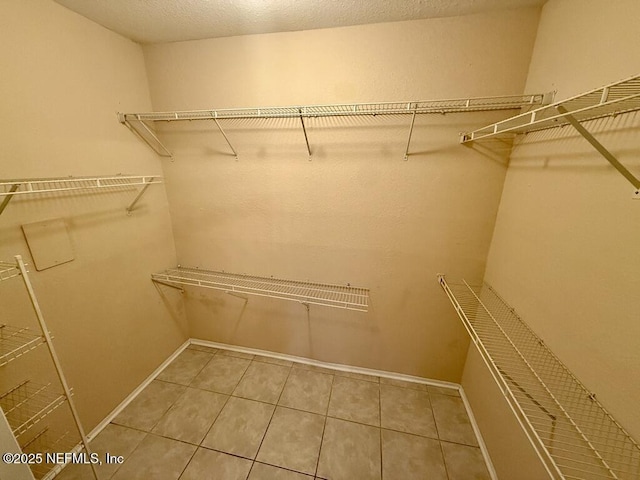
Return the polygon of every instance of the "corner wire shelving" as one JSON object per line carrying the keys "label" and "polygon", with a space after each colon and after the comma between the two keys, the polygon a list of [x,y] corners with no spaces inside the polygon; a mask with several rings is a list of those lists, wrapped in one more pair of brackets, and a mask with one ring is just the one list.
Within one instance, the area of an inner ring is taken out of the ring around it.
{"label": "corner wire shelving", "polygon": [[541,107],[495,123],[471,132],[461,134],[460,142],[464,144],[507,135],[517,135],[539,130],[571,125],[608,161],[635,187],[634,198],[640,199],[640,180],[635,176],[581,124],[581,122],[640,110],[640,74],[621,81],[615,82],[579,95]]}
{"label": "corner wire shelving", "polygon": [[405,161],[410,154],[409,150],[416,114],[439,114],[523,109],[549,103],[551,98],[550,94],[532,94],[421,101],[413,101],[297,106],[218,109],[163,112],[133,113],[118,113],[118,119],[158,154],[165,157],[171,157],[172,153],[162,142],[148,122],[162,122],[202,120],[213,121],[236,158],[238,155],[221,125],[220,120],[237,119],[255,119],[291,118],[299,120],[309,157],[312,155],[305,119],[325,117],[396,115],[410,115],[411,119],[405,152]]}
{"label": "corner wire shelving", "polygon": [[157,175],[113,175],[111,176],[77,177],[62,177],[35,179],[22,179],[0,180],[0,215],[4,211],[12,198],[20,196],[29,196],[33,195],[75,191],[88,191],[93,190],[141,187],[136,196],[126,208],[127,214],[131,214],[135,206],[150,185],[162,183],[162,177]]}
{"label": "corner wire shelving", "polygon": [[600,480],[604,479],[635,480],[640,479],[640,446],[605,409],[593,393],[584,386],[501,297],[486,283],[481,286],[471,286],[465,282],[458,284],[449,284],[441,274],[437,279],[446,293],[483,359],[546,469],[551,479]]}
{"label": "corner wire shelving", "polygon": [[189,268],[179,266],[159,273],[152,274],[151,278],[154,282],[181,289],[178,285],[193,286],[221,290],[227,293],[236,295],[241,294],[260,296],[297,302],[306,306],[317,305],[366,312],[369,304],[369,289],[347,285],[336,285],[287,280],[280,279]]}
{"label": "corner wire shelving", "polygon": [[[14,264],[2,262],[0,271],[7,272],[14,268],[18,272],[1,278],[3,280],[20,276],[23,282],[40,328],[40,334],[35,334],[24,328],[0,325],[0,368],[41,344],[46,344],[59,382],[60,391],[49,384],[41,385],[27,379],[0,395],[0,405],[13,434],[16,439],[27,432],[64,404],[67,404],[80,439],[82,448],[90,455],[91,451],[78,413],[72,398],[72,391],[67,382],[59,359],[53,345],[52,337],[48,329],[28,274],[28,270],[21,256],[16,255]],[[98,476],[95,466],[92,462],[91,467],[96,480]],[[43,478],[51,478],[55,473],[50,474],[42,473]],[[39,469],[46,468],[40,464]],[[79,443],[74,448],[79,449]],[[31,442],[27,441],[23,446]],[[52,469],[58,468],[52,465]]]}
{"label": "corner wire shelving", "polygon": [[[32,474],[38,479],[43,480],[53,479],[65,465],[64,461],[68,460],[68,458],[58,459],[59,455],[65,452],[74,453],[80,452],[83,448],[81,442],[74,437],[71,432],[67,431],[61,434],[57,432],[52,432],[47,425],[30,439],[21,445],[21,449],[23,453],[29,453],[33,454],[38,453],[43,454],[44,458],[42,463],[31,465]],[[56,463],[51,463],[49,457],[45,454],[53,454]]]}

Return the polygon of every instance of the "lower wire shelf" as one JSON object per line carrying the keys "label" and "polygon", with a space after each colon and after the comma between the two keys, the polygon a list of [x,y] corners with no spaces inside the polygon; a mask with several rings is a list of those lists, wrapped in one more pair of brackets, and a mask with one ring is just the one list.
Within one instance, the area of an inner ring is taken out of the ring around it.
{"label": "lower wire shelf", "polygon": [[35,333],[27,327],[17,327],[5,324],[0,324],[0,367],[28,352],[40,345],[44,343],[44,337]]}
{"label": "lower wire shelf", "polygon": [[471,286],[465,282],[458,284],[449,284],[442,275],[438,279],[486,364],[551,477],[555,479],[599,480],[603,479],[640,480],[640,447],[616,420],[608,413],[600,403],[498,294],[486,283],[480,286]]}
{"label": "lower wire shelf", "polygon": [[297,302],[367,312],[369,302],[369,289],[347,285],[336,285],[287,280],[230,273],[181,267],[176,267],[160,273],[152,274],[152,281],[168,284],[172,286],[179,285],[194,286],[222,290],[222,291],[261,296]]}
{"label": "lower wire shelf", "polygon": [[66,395],[55,392],[51,389],[49,384],[45,385],[36,384],[27,380],[0,395],[0,406],[4,412],[15,437],[18,438],[54,411],[66,401]]}

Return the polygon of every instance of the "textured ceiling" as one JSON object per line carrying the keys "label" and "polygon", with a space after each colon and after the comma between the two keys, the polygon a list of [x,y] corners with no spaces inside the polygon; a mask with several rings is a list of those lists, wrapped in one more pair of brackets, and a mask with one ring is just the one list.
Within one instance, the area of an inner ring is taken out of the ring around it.
{"label": "textured ceiling", "polygon": [[58,3],[109,29],[140,43],[159,43],[260,33],[281,32],[428,18],[464,15],[502,9],[542,5],[547,0],[53,0]]}

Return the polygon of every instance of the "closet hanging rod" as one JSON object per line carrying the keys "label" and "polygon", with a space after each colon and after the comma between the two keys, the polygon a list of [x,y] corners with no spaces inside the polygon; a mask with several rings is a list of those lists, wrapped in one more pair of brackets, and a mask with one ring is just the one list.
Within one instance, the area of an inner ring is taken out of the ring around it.
{"label": "closet hanging rod", "polygon": [[272,107],[215,109],[180,111],[151,112],[141,113],[118,113],[120,123],[125,123],[129,121],[166,121],[223,119],[272,118],[303,118],[370,115],[370,116],[383,115],[420,114],[434,114],[455,113],[518,109],[526,107],[533,107],[550,103],[553,94],[541,94],[514,95],[466,98],[440,100],[339,104]]}

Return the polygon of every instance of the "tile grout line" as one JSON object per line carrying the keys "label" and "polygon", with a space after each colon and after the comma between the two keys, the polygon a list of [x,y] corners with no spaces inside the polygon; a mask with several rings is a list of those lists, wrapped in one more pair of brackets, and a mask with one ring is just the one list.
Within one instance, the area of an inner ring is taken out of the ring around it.
{"label": "tile grout line", "polygon": [[379,434],[380,450],[380,476],[381,480],[383,480],[383,470],[384,466],[383,459],[383,451],[382,428],[383,430],[382,423],[383,425],[382,418],[382,395],[381,393],[382,389],[382,385],[380,382],[378,385],[379,416],[380,424]]}
{"label": "tile grout line", "polygon": [[[282,390],[281,390],[273,410],[270,417],[267,425],[261,439],[255,454],[249,474],[250,475],[257,460],[257,458],[262,447],[263,443],[272,421],[281,398],[292,371],[292,366],[289,366],[289,371],[285,380],[283,384]],[[262,463],[261,461],[257,463]]]}
{"label": "tile grout line", "polygon": [[322,447],[324,443],[324,438],[326,427],[328,417],[329,418],[328,414],[332,396],[333,392],[333,387],[335,379],[335,375],[330,375],[332,376],[331,381],[331,385],[329,395],[329,399],[328,399],[326,411],[324,417],[323,428],[320,441],[320,447],[318,453],[318,458],[316,462],[315,472],[313,476],[314,478],[318,476],[319,465],[322,452]]}

